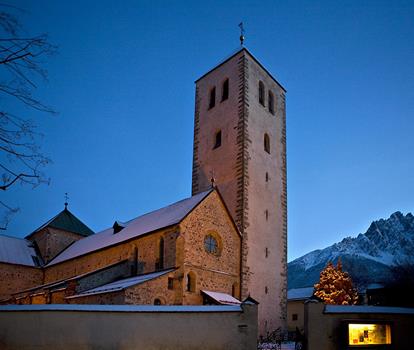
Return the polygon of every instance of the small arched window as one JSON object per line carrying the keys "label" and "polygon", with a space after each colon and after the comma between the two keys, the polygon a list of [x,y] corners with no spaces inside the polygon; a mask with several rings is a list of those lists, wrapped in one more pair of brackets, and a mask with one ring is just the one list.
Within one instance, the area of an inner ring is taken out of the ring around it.
{"label": "small arched window", "polygon": [[268,134],[266,132],[264,135],[264,150],[268,153],[270,154],[270,139]]}
{"label": "small arched window", "polygon": [[221,100],[222,102],[228,99],[229,95],[229,79],[227,79],[223,82],[222,89],[222,98]]}
{"label": "small arched window", "polygon": [[259,81],[259,103],[263,105],[264,107],[265,103],[265,89],[264,85],[262,81]]}
{"label": "small arched window", "polygon": [[189,272],[187,275],[186,282],[186,290],[189,292],[195,292],[196,288],[196,277],[194,273],[193,272]]}
{"label": "small arched window", "polygon": [[269,112],[272,114],[274,114],[274,96],[272,92],[270,91],[269,90],[268,97],[268,104]]}
{"label": "small arched window", "polygon": [[220,129],[217,133],[216,131],[215,138],[215,143],[213,149],[215,149],[221,146],[222,136],[221,130]]}
{"label": "small arched window", "polygon": [[160,299],[158,298],[157,297],[154,301],[154,305],[162,305],[162,303]]}
{"label": "small arched window", "polygon": [[209,109],[213,108],[215,106],[216,92],[216,88],[214,87],[210,90],[209,103]]}

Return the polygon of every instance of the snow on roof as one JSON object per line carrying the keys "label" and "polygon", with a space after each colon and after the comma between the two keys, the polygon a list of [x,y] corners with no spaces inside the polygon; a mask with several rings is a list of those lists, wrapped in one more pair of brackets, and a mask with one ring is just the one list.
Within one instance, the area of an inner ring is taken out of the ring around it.
{"label": "snow on roof", "polygon": [[152,280],[161,276],[174,270],[175,269],[170,269],[152,273],[147,274],[143,275],[140,275],[124,279],[113,282],[97,287],[66,298],[69,299],[88,296],[97,294],[114,292],[123,290],[131,286],[143,283]]}
{"label": "snow on roof", "polygon": [[312,287],[306,287],[304,288],[300,288],[292,289],[288,290],[287,295],[288,300],[302,300],[310,298],[313,294],[314,288]]}
{"label": "snow on roof", "polygon": [[213,299],[220,304],[225,305],[238,305],[242,303],[237,299],[230,295],[225,293],[202,290],[202,293],[206,294],[208,296]]}
{"label": "snow on roof", "polygon": [[414,314],[414,308],[394,307],[377,306],[351,305],[326,305],[325,308],[324,313],[354,313],[365,314],[363,313],[372,314]]}
{"label": "snow on roof", "polygon": [[4,235],[0,235],[0,262],[25,265],[34,267],[37,266],[34,261],[32,257],[37,257],[36,252],[30,241],[23,239],[8,236]]}
{"label": "snow on roof", "polygon": [[88,312],[92,311],[97,312],[163,312],[171,313],[182,312],[194,312],[198,313],[211,312],[241,312],[242,310],[241,306],[229,305],[163,305],[159,306],[151,305],[99,305],[77,304],[33,304],[31,305],[0,305],[0,312],[39,311],[79,311]]}
{"label": "snow on roof", "polygon": [[128,240],[178,223],[209,194],[213,190],[209,190],[180,201],[173,204],[138,217],[125,223],[126,227],[119,232],[114,234],[114,229],[110,227],[98,233],[76,241],[50,262],[47,266],[51,266],[59,263],[88,253],[97,250],[111,246]]}

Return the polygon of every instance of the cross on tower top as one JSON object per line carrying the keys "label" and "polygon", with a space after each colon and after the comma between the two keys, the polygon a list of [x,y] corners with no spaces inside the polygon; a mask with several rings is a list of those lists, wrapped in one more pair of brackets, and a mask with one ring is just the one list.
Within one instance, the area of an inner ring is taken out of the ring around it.
{"label": "cross on tower top", "polygon": [[69,200],[68,193],[66,192],[64,197],[65,199],[65,204],[64,202],[65,209],[67,209],[68,203],[68,198]]}
{"label": "cross on tower top", "polygon": [[243,22],[239,22],[241,23],[238,25],[240,29],[240,38],[239,36],[241,46],[243,46],[245,38],[244,33],[245,32],[244,29]]}

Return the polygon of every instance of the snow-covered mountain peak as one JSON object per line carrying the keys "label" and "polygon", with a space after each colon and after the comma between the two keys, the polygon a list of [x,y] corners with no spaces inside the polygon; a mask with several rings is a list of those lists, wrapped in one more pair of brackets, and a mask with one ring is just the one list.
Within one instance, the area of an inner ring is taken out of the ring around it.
{"label": "snow-covered mountain peak", "polygon": [[[341,241],[321,250],[315,250],[293,261],[288,264],[289,274],[289,278],[292,278],[292,271],[300,274],[301,270],[305,274],[317,270],[326,265],[328,261],[336,262],[339,257],[348,262],[344,266],[347,264],[355,270],[362,267],[355,262],[363,260],[366,270],[370,264],[375,265],[375,268],[381,270],[381,266],[389,270],[389,267],[401,264],[414,264],[414,221],[414,217],[411,213],[403,214],[398,211],[390,215],[389,219],[382,219],[372,222],[367,231],[355,237],[346,237]],[[294,287],[301,287],[299,284]]]}

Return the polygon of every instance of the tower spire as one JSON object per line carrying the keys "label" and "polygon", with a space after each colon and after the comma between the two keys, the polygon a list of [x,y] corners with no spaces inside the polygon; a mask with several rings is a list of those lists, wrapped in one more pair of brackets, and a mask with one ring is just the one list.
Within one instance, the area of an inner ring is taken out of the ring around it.
{"label": "tower spire", "polygon": [[240,38],[239,36],[241,46],[243,47],[245,38],[244,33],[244,29],[243,22],[240,22],[238,26],[239,26],[240,30]]}
{"label": "tower spire", "polygon": [[65,210],[67,210],[68,202],[69,196],[68,198],[68,193],[66,192],[64,197],[65,199],[65,204],[64,202]]}

